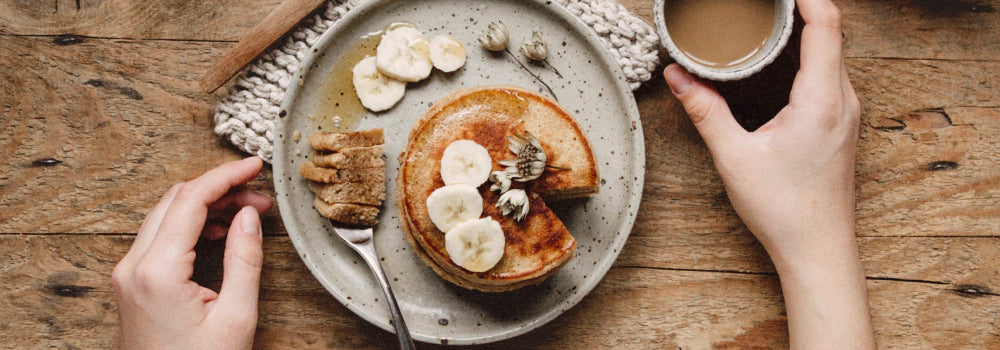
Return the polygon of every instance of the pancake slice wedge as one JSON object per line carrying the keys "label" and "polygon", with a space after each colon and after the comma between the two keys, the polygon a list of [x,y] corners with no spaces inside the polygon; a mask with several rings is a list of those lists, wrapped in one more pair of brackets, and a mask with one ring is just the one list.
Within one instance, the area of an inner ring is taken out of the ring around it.
{"label": "pancake slice wedge", "polygon": [[309,137],[310,146],[315,150],[328,151],[338,151],[345,148],[356,147],[369,147],[384,144],[384,133],[382,128],[378,128],[346,133],[331,132],[331,133],[322,132],[314,134]]}
{"label": "pancake slice wedge", "polygon": [[316,197],[328,203],[346,203],[353,204],[380,205],[385,198],[385,182],[352,182],[330,183],[322,183],[310,181],[309,187]]}
{"label": "pancake slice wedge", "polygon": [[343,148],[336,152],[322,151],[313,151],[311,155],[310,159],[316,166],[337,169],[358,168],[384,167],[385,163],[381,157],[384,153],[384,145],[377,145],[368,147],[351,147]]}
{"label": "pancake slice wedge", "polygon": [[313,152],[310,160],[299,165],[299,173],[307,180],[310,190],[315,194],[314,207],[322,216],[331,220],[334,224],[358,227],[370,227],[376,225],[381,203],[385,198],[385,184],[384,139],[383,129],[370,129],[361,131],[342,133],[319,133],[312,135],[309,139]]}
{"label": "pancake slice wedge", "polygon": [[331,203],[325,202],[317,197],[314,201],[314,206],[319,213],[323,216],[339,223],[360,227],[371,227],[377,224],[377,218],[379,211],[379,207],[370,205],[343,203]]}
{"label": "pancake slice wedge", "polygon": [[384,182],[385,174],[385,167],[358,168],[338,169],[320,167],[311,162],[305,162],[300,165],[299,172],[304,178],[311,181],[323,183],[364,182]]}

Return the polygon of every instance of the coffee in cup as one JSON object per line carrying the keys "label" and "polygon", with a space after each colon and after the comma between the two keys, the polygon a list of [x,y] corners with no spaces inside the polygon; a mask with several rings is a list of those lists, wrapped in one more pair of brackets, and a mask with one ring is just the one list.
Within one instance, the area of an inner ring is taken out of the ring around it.
{"label": "coffee in cup", "polygon": [[680,51],[697,63],[705,66],[723,68],[736,66],[750,59],[764,47],[774,27],[775,7],[775,0],[672,0],[665,3],[665,24],[671,38]]}
{"label": "coffee in cup", "polygon": [[771,62],[784,46],[791,32],[793,17],[794,0],[657,0],[655,10],[657,28],[663,45],[677,62],[694,74],[714,80],[730,80],[741,79],[753,74]]}

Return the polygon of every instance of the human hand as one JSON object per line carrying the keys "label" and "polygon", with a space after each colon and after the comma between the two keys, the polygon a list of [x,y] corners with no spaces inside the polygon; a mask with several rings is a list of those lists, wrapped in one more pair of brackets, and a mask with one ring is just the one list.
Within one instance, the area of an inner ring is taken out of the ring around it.
{"label": "human hand", "polygon": [[[257,302],[263,253],[259,214],[268,211],[272,204],[267,196],[238,188],[256,177],[262,166],[260,158],[252,157],[243,160],[226,163],[189,182],[174,185],[150,212],[141,227],[130,250],[113,270],[112,281],[117,297],[123,349],[153,349],[176,348],[199,349],[250,349],[257,322]],[[223,262],[224,274],[220,292],[216,293],[191,281],[195,256],[194,248],[200,236],[215,240],[226,236],[229,231]],[[231,219],[228,230],[216,221]]]}
{"label": "human hand", "polygon": [[839,10],[828,0],[797,0],[798,8],[806,24],[802,33],[800,69],[794,81],[788,104],[769,122],[754,132],[747,132],[735,120],[725,100],[708,84],[692,77],[675,63],[663,73],[675,96],[680,100],[708,147],[736,212],[768,252],[779,274],[786,305],[791,348],[874,349],[874,338],[868,309],[866,287],[855,238],[854,172],[860,113],[860,106],[843,62]]}
{"label": "human hand", "polygon": [[839,12],[833,4],[825,0],[800,1],[799,8],[806,23],[802,36],[800,70],[795,79],[788,104],[770,121],[755,132],[747,132],[735,120],[725,100],[708,84],[692,77],[674,63],[663,72],[673,92],[681,102],[709,148],[734,208],[750,230],[762,243],[777,264],[783,264],[788,260],[801,260],[811,254],[820,253],[834,245],[851,243],[850,250],[854,250],[854,178],[855,152],[859,125],[860,107],[842,59]]}

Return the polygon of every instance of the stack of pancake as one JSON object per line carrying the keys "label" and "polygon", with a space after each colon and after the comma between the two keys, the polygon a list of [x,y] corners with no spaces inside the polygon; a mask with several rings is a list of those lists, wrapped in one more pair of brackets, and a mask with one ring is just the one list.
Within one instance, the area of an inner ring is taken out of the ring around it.
{"label": "stack of pancake", "polygon": [[[545,204],[545,200],[583,197],[597,193],[600,181],[596,162],[588,140],[572,117],[554,102],[533,92],[509,86],[487,86],[459,90],[445,97],[430,108],[411,131],[406,149],[400,156],[401,166],[397,180],[398,205],[405,236],[419,256],[442,278],[464,288],[490,292],[507,291],[538,283],[552,275],[573,256],[577,242],[565,226]],[[570,170],[546,170],[538,179],[525,183],[514,182],[512,187],[525,189],[529,194],[529,214],[520,222],[500,213],[496,206],[499,195],[489,190],[490,182],[478,187],[483,199],[484,214],[499,222],[504,232],[506,242],[503,256],[496,266],[484,272],[475,273],[462,268],[450,259],[445,246],[445,235],[430,220],[426,203],[427,197],[436,189],[444,186],[440,173],[441,158],[445,148],[455,140],[471,140],[487,148],[493,163],[493,170],[505,169],[497,162],[516,157],[508,150],[506,136],[523,135],[527,130],[541,142],[549,164],[564,167]]]}
{"label": "stack of pancake", "polygon": [[311,136],[308,141],[313,150],[310,161],[302,164],[299,170],[300,174],[309,181],[309,186],[316,196],[313,204],[319,213],[335,222],[349,226],[366,227],[374,226],[377,222],[379,207],[385,198],[385,164],[382,158],[384,151],[384,139],[383,128],[347,133],[318,133]]}

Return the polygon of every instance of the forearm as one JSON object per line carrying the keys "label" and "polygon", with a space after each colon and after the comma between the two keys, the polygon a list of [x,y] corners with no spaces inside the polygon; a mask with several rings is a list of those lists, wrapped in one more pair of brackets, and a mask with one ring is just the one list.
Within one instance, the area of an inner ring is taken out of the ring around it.
{"label": "forearm", "polygon": [[795,257],[772,254],[780,279],[786,306],[791,349],[874,349],[874,339],[868,305],[866,284],[858,253],[853,231],[849,235],[841,234],[839,239],[826,246],[810,251],[798,251]]}

